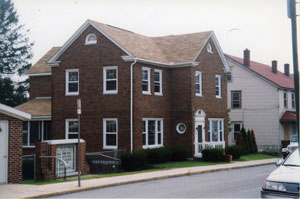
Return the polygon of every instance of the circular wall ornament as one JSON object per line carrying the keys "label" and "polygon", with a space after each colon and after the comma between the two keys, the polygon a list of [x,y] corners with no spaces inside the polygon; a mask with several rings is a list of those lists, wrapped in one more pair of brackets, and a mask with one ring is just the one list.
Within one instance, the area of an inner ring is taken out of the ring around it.
{"label": "circular wall ornament", "polygon": [[185,133],[186,129],[186,125],[183,123],[178,123],[176,127],[177,132],[180,134],[181,134]]}

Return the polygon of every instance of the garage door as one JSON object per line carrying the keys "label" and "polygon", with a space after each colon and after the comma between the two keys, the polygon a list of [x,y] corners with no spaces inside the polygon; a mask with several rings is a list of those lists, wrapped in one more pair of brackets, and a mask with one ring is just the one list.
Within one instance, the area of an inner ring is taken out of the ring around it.
{"label": "garage door", "polygon": [[8,183],[7,182],[7,169],[8,151],[8,122],[6,121],[0,121],[0,184]]}

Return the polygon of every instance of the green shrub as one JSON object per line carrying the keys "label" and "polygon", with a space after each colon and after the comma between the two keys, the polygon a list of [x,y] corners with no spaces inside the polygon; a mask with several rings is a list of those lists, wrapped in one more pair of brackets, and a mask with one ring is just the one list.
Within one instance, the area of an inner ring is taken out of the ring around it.
{"label": "green shrub", "polygon": [[23,159],[22,164],[22,178],[25,179],[34,179],[34,160],[32,159]]}
{"label": "green shrub", "polygon": [[254,149],[251,133],[249,129],[247,132],[247,138],[249,149],[249,153],[255,153],[255,149]]}
{"label": "green shrub", "polygon": [[243,153],[243,148],[241,146],[235,145],[230,146],[226,147],[225,152],[227,153],[225,154],[232,155],[232,159],[239,159],[240,157]]}
{"label": "green shrub", "polygon": [[224,150],[223,149],[215,148],[212,148],[208,149],[204,149],[202,152],[202,157],[204,161],[212,161],[214,162],[219,161],[223,161]]}
{"label": "green shrub", "polygon": [[170,148],[171,152],[170,160],[173,161],[185,161],[187,159],[188,155],[188,150],[186,148],[179,146],[174,147]]}
{"label": "green shrub", "polygon": [[244,155],[248,155],[249,153],[249,146],[247,136],[246,129],[245,131],[244,125],[241,130],[241,131],[243,146]]}
{"label": "green shrub", "polygon": [[146,156],[147,158],[146,152],[142,151],[136,151],[131,153],[129,152],[125,152],[121,154],[121,165],[123,170],[128,171],[133,171],[145,169],[147,168]]}
{"label": "green shrub", "polygon": [[155,164],[162,163],[166,162],[170,160],[171,152],[170,148],[166,148],[162,147],[162,148],[149,149],[145,150],[145,151],[147,155],[147,162],[151,164]]}
{"label": "green shrub", "polygon": [[257,153],[258,151],[257,143],[256,142],[256,138],[253,130],[251,130],[251,135],[254,149],[254,153]]}

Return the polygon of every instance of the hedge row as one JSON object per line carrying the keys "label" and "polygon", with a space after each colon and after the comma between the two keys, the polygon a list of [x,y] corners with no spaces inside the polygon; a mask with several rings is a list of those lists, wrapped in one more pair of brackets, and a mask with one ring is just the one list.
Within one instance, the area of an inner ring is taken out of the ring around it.
{"label": "hedge row", "polygon": [[186,160],[188,156],[188,150],[182,147],[174,147],[166,148],[162,147],[162,148],[149,149],[141,151],[135,151],[131,153],[129,152],[125,152],[121,154],[121,165],[123,170],[128,171],[132,171],[145,169],[149,167],[149,164],[155,164],[173,161],[182,161]]}

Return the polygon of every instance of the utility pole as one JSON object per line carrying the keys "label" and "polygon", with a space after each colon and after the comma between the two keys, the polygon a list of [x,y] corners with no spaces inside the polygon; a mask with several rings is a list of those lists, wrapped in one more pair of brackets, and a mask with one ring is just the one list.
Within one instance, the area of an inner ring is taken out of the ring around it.
{"label": "utility pole", "polygon": [[80,172],[81,174],[80,163],[81,159],[80,156],[81,158],[80,151],[80,123],[81,107],[81,100],[79,99],[77,99],[77,106],[78,122],[78,151],[77,155],[78,154],[77,158],[78,164],[78,187],[82,186],[81,185]]}
{"label": "utility pole", "polygon": [[300,147],[299,130],[299,77],[298,62],[297,43],[297,21],[296,4],[295,0],[287,0],[288,12],[288,16],[291,20],[292,38],[292,43],[293,59],[294,79],[295,98],[296,102],[296,123],[297,127],[298,143],[298,147]]}

